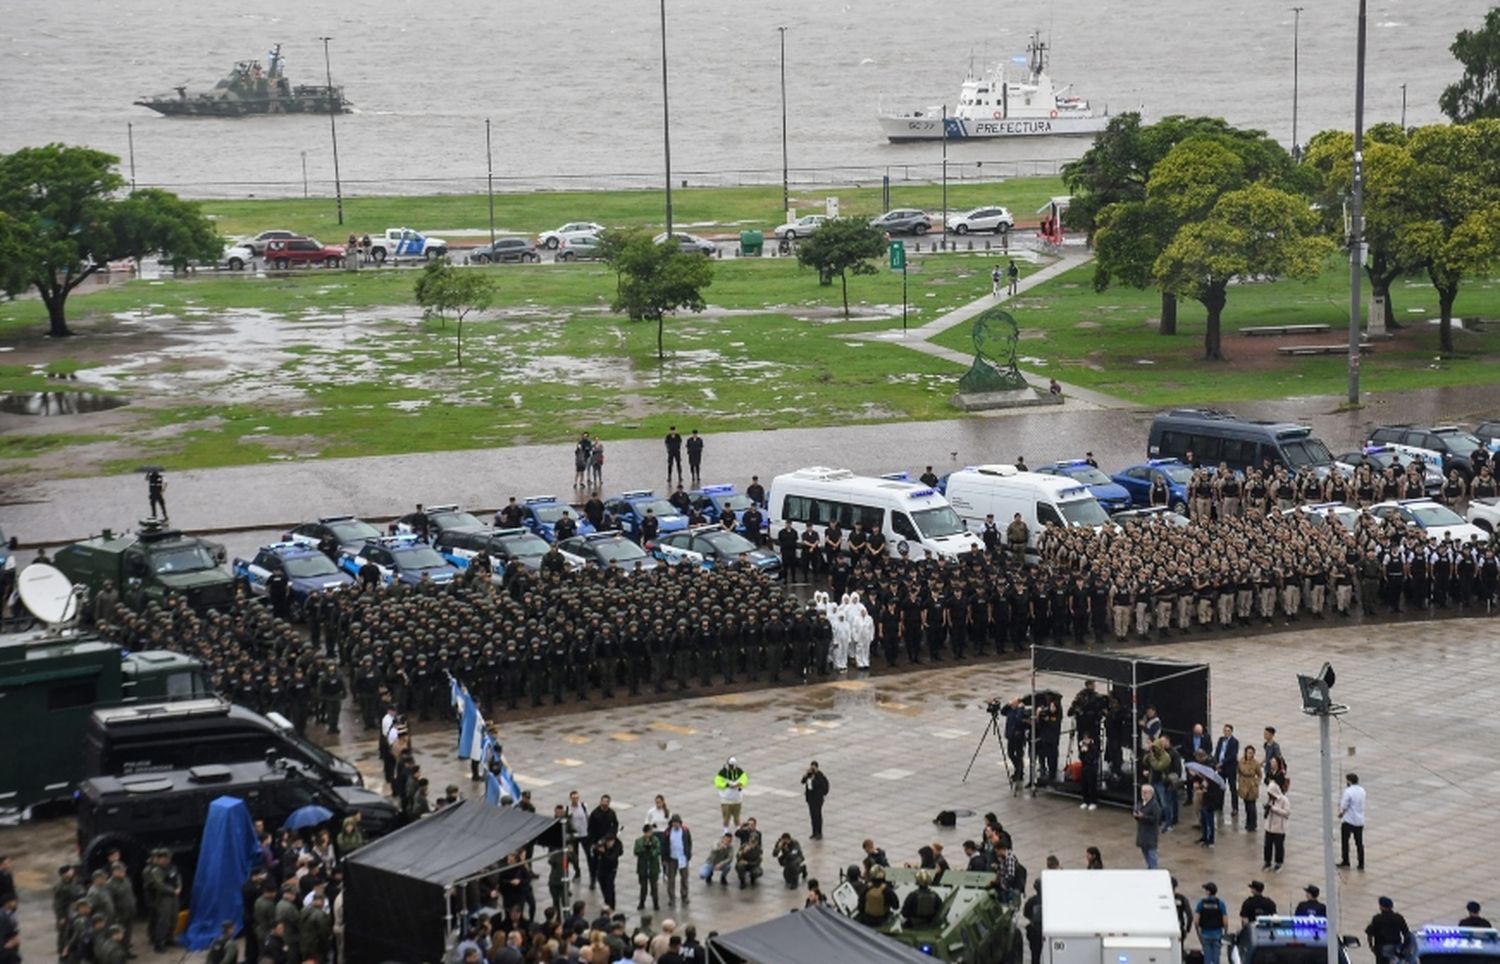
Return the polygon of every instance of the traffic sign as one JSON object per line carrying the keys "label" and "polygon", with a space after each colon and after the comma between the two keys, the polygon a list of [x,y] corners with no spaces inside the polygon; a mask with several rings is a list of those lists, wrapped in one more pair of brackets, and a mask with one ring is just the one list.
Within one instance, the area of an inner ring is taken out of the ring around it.
{"label": "traffic sign", "polygon": [[889,257],[891,270],[896,271],[904,271],[906,266],[906,254],[903,240],[892,240],[889,245]]}

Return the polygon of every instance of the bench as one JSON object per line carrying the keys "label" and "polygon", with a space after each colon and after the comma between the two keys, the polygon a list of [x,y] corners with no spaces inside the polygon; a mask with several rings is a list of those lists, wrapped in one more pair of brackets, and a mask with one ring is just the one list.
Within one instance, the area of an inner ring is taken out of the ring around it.
{"label": "bench", "polygon": [[1240,334],[1250,337],[1263,336],[1280,336],[1296,334],[1318,334],[1330,332],[1330,324],[1310,324],[1308,325],[1265,326],[1248,327],[1240,329]]}
{"label": "bench", "polygon": [[[1282,355],[1291,356],[1336,355],[1347,354],[1348,346],[1344,344],[1335,344],[1333,345],[1309,345],[1287,346],[1278,347],[1277,352]],[[1361,343],[1359,347],[1361,354],[1368,353],[1374,349],[1370,343]]]}

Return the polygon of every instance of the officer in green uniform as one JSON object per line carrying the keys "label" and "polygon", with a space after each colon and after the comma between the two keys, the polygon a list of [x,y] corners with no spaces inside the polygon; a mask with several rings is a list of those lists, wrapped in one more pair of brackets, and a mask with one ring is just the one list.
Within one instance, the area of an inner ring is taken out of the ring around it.
{"label": "officer in green uniform", "polygon": [[96,943],[93,960],[95,964],[125,964],[128,958],[124,942],[125,938],[125,928],[121,925],[115,924],[108,927],[104,939]]}
{"label": "officer in green uniform", "polygon": [[127,874],[127,866],[118,862],[112,865],[110,877],[106,886],[113,905],[112,922],[122,928],[121,942],[127,955],[133,953],[131,945],[133,925],[137,915],[137,904],[133,886]]}
{"label": "officer in green uniform", "polygon": [[77,879],[75,866],[70,864],[59,867],[58,880],[54,885],[52,893],[52,903],[57,935],[57,948],[60,958],[64,957],[63,949],[68,939],[69,925],[75,902],[82,898],[87,891]]}
{"label": "officer in green uniform", "polygon": [[170,850],[158,847],[152,853],[152,861],[143,874],[143,890],[147,902],[151,941],[154,949],[160,954],[172,942],[175,932],[181,887],[180,873],[172,862]]}
{"label": "officer in green uniform", "polygon": [[224,921],[221,927],[221,931],[208,948],[205,954],[205,964],[238,964],[238,949],[234,937],[235,925],[233,921]]}

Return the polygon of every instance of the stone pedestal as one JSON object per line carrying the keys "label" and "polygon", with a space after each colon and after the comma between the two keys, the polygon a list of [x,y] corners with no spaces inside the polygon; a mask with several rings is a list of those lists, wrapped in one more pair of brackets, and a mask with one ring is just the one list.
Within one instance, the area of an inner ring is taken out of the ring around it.
{"label": "stone pedestal", "polygon": [[985,392],[959,392],[952,396],[951,402],[956,408],[968,412],[983,411],[1062,404],[1063,400],[1062,396],[1028,386],[1024,388]]}

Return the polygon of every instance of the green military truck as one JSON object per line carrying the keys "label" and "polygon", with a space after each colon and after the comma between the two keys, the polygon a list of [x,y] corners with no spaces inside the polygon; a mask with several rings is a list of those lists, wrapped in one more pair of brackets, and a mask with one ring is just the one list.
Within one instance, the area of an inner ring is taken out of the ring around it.
{"label": "green military truck", "polygon": [[106,581],[112,581],[122,599],[129,600],[138,592],[143,600],[161,602],[169,594],[184,597],[190,606],[199,610],[227,608],[235,598],[235,578],[223,567],[226,555],[223,546],[186,535],[155,520],[144,520],[136,533],[115,534],[111,530],[58,550],[51,563],[75,584],[85,586],[91,595],[98,593]]}
{"label": "green military truck", "polygon": [[85,770],[84,733],[91,714],[97,707],[138,702],[149,702],[207,696],[211,691],[199,660],[163,650],[127,653],[119,647],[90,637],[30,634],[0,638],[0,732],[7,734],[7,752],[0,754],[0,812],[20,814],[42,803],[71,797]]}
{"label": "green military truck", "polygon": [[[941,883],[929,886],[938,904],[928,920],[905,923],[899,910],[878,931],[937,960],[959,964],[1022,964],[1024,943],[1018,904],[1004,899],[990,887],[994,874],[951,870],[944,872]],[[929,871],[894,867],[884,869],[885,883],[894,889],[901,905],[919,887],[918,874],[930,876]],[[845,881],[832,894],[832,905],[847,916],[858,917],[862,894]]]}

